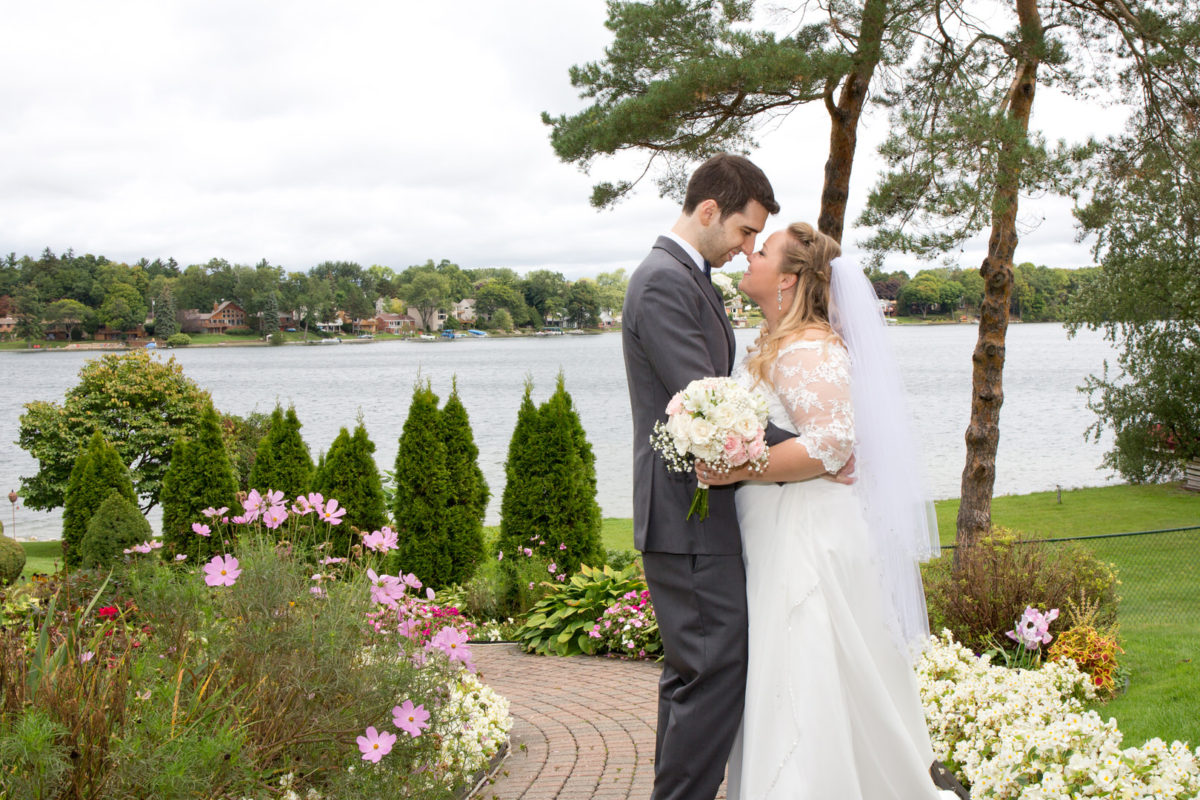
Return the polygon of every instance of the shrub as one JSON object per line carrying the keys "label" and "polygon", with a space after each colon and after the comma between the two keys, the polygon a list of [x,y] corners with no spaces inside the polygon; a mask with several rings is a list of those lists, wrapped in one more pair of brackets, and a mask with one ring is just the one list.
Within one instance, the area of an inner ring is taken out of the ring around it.
{"label": "shrub", "polygon": [[250,327],[238,325],[239,326],[231,326],[225,330],[225,335],[238,336],[245,336],[254,334]]}
{"label": "shrub", "polygon": [[169,555],[188,554],[193,560],[221,551],[222,542],[195,535],[191,526],[203,518],[204,508],[231,508],[236,500],[236,486],[229,460],[226,454],[216,411],[210,405],[204,413],[196,439],[192,441],[182,438],[177,442],[169,468],[163,482],[162,497],[162,536]]}
{"label": "shrub", "polygon": [[499,542],[500,549],[508,551],[527,546],[530,541],[548,558],[553,558],[568,572],[573,572],[584,564],[600,564],[603,558],[600,536],[601,515],[595,496],[596,482],[592,452],[560,373],[555,393],[538,408],[534,408],[531,396],[532,384],[527,383],[509,449]]}
{"label": "shrub", "polygon": [[369,438],[361,419],[352,436],[343,426],[327,452],[322,458],[313,478],[314,490],[329,498],[336,498],[347,511],[340,525],[332,535],[332,551],[340,555],[346,553],[352,543],[351,526],[367,533],[387,525],[387,516],[380,476],[373,456],[375,445]]}
{"label": "shrub", "polygon": [[1116,594],[1117,580],[1114,565],[1103,563],[1079,544],[1044,543],[1022,539],[1020,534],[1001,528],[996,528],[975,546],[961,549],[923,567],[932,630],[950,629],[957,641],[981,651],[988,649],[1019,619],[1027,605],[1043,609],[1066,608],[1070,600],[1098,603],[1100,621],[1106,624],[1115,620],[1119,598]]}
{"label": "shrub", "polygon": [[438,587],[449,584],[452,573],[452,562],[447,534],[450,490],[446,448],[442,440],[437,398],[427,382],[415,384],[408,415],[399,440],[395,464],[395,487],[393,511],[399,547],[391,563],[422,576],[426,583]]}
{"label": "shrub", "polygon": [[447,525],[448,542],[451,560],[451,583],[459,583],[469,580],[483,556],[483,522],[490,493],[484,476],[478,464],[478,449],[474,441],[468,415],[458,396],[456,380],[441,413],[441,436],[445,445],[450,492],[448,500]]}
{"label": "shrub", "polygon": [[5,586],[14,582],[20,577],[26,562],[26,555],[24,550],[18,542],[3,535],[3,527],[0,523],[0,586]]}
{"label": "shrub", "polygon": [[111,494],[92,517],[79,548],[81,566],[88,568],[106,568],[122,560],[123,551],[152,538],[153,534],[149,524],[136,505],[118,494]]}
{"label": "shrub", "polygon": [[169,335],[166,339],[166,343],[168,347],[183,347],[191,345],[191,338],[188,334],[182,333],[176,333]]}
{"label": "shrub", "polygon": [[564,584],[550,584],[548,593],[532,607],[528,617],[516,634],[516,638],[526,650],[545,655],[572,655],[582,653],[593,654],[597,649],[597,640],[589,635],[598,618],[609,608],[631,591],[639,593],[647,588],[633,566],[617,573],[607,566],[601,569],[584,566]]}
{"label": "shrub", "polygon": [[648,588],[640,591],[631,590],[615,603],[606,608],[589,632],[589,637],[596,641],[598,652],[607,653],[622,658],[645,658],[656,655],[662,651],[661,637]]}
{"label": "shrub", "polygon": [[86,449],[79,456],[71,472],[64,504],[62,538],[65,565],[72,567],[81,566],[80,546],[93,516],[102,504],[114,493],[133,503],[137,500],[129,474],[117,451],[106,442],[99,431],[94,431]]}
{"label": "shrub", "polygon": [[266,436],[260,442],[250,476],[250,487],[262,491],[271,490],[282,491],[288,499],[310,491],[314,469],[310,453],[300,434],[301,424],[292,406],[285,412],[278,404],[272,413]]}
{"label": "shrub", "polygon": [[249,481],[251,471],[255,461],[257,450],[268,429],[270,416],[256,411],[242,417],[232,414],[221,414],[221,429],[226,452],[233,470],[236,485],[239,490],[248,492],[252,487]]}

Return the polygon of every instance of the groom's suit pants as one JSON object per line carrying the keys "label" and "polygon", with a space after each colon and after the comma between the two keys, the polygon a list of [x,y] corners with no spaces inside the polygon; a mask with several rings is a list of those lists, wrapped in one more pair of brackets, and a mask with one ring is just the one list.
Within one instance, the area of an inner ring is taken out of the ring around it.
{"label": "groom's suit pants", "polygon": [[714,797],[723,778],[732,743],[740,726],[744,703],[748,646],[745,573],[741,555],[697,555],[644,552],[642,560],[664,647],[664,669],[660,680],[654,792],[651,800],[705,800]]}

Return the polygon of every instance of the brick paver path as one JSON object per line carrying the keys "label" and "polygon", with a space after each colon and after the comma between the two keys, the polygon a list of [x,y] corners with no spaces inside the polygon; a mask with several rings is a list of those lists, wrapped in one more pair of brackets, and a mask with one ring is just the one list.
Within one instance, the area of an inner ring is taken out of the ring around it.
{"label": "brick paver path", "polygon": [[485,682],[510,701],[514,724],[510,734],[510,753],[491,784],[485,784],[473,797],[478,800],[617,800],[649,798],[652,786],[657,708],[657,684],[662,667],[652,662],[615,660],[582,656],[567,658],[527,655],[515,644],[473,644],[471,653]]}

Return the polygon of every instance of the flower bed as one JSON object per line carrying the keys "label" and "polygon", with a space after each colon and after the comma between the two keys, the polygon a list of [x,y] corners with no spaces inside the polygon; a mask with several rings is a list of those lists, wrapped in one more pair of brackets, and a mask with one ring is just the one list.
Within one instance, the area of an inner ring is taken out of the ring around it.
{"label": "flower bed", "polygon": [[412,574],[379,574],[393,540],[386,531],[374,532],[346,558],[326,555],[329,528],[340,523],[336,502],[312,495],[285,511],[280,503],[266,503],[255,514],[253,497],[236,523],[214,508],[194,535],[233,544],[206,563],[190,564],[149,545],[129,549],[126,563],[109,578],[83,572],[32,585],[5,599],[0,649],[0,796],[177,797],[375,797],[448,798],[501,749],[511,722],[506,701],[479,682],[472,667],[466,625]]}
{"label": "flower bed", "polygon": [[917,666],[921,695],[936,757],[971,787],[972,798],[1006,800],[1070,800],[1087,797],[1139,800],[1146,798],[1196,798],[1200,793],[1200,753],[1177,741],[1169,745],[1156,738],[1139,747],[1122,748],[1122,737],[1114,720],[1103,721],[1095,711],[1083,711],[1084,702],[1095,697],[1092,681],[1069,660],[1053,661],[1035,670],[1003,668],[992,664],[989,656],[977,656],[944,632],[941,639],[933,639]]}

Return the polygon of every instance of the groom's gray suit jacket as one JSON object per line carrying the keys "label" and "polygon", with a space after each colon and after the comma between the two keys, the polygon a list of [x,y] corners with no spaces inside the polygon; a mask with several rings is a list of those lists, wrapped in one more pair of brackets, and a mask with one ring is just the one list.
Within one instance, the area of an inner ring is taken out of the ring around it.
{"label": "groom's gray suit jacket", "polygon": [[671,473],[649,443],[655,421],[666,420],[665,408],[672,396],[696,378],[729,375],[735,358],[734,335],[722,302],[710,280],[672,238],[660,236],[650,253],[632,275],[627,288],[622,321],[623,347],[634,427],[633,508],[635,545],[640,551],[685,554],[740,554],[741,546],[732,487],[714,487],[709,494],[709,515],[705,521],[685,519],[696,484],[695,472]]}

